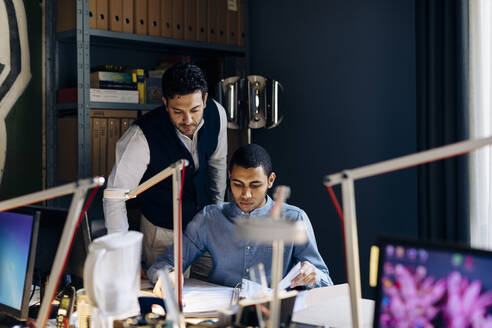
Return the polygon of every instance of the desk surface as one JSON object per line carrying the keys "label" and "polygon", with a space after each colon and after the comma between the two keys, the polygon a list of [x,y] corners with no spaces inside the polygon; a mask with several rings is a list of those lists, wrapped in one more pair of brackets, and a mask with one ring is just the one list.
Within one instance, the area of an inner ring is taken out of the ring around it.
{"label": "desk surface", "polygon": [[[317,288],[306,291],[304,296],[298,296],[299,301],[303,297],[305,297],[305,307],[295,312],[292,319],[295,322],[319,326],[344,327],[352,327],[351,320],[351,314],[349,292],[348,284],[341,284],[333,286]],[[374,309],[375,301],[361,298],[360,304],[362,315],[362,321],[363,327],[372,327]]]}
{"label": "desk surface", "polygon": [[[351,323],[349,291],[348,284],[342,284],[333,286],[317,288],[298,293],[296,304],[297,311],[294,312],[292,320],[299,323],[320,326],[345,327],[352,327]],[[362,319],[363,327],[372,327],[374,309],[375,301],[361,298],[360,303],[362,314]],[[141,296],[153,296],[152,290],[148,288],[141,291]],[[199,282],[198,285],[202,285],[220,288],[229,288],[211,284],[204,282]],[[190,318],[193,324],[207,319],[203,316],[198,318]],[[196,280],[185,280],[185,286],[192,284],[196,284]],[[143,280],[142,286],[147,286]]]}

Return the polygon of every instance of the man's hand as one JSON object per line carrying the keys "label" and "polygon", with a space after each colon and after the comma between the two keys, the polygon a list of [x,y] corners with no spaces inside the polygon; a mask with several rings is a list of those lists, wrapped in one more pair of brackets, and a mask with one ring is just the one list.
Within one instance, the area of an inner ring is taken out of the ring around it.
{"label": "man's hand", "polygon": [[161,298],[165,298],[164,297],[162,293],[162,285],[161,278],[159,278],[156,283],[153,290],[153,294],[157,297]]}
{"label": "man's hand", "polygon": [[[153,294],[157,297],[164,298],[165,296],[162,292],[162,282],[160,276],[156,283],[153,290]],[[169,276],[171,280],[172,285],[175,289],[176,286],[176,284],[175,277],[176,275],[173,269],[169,272]],[[184,277],[182,277],[181,282],[182,280],[182,285],[184,282]]]}
{"label": "man's hand", "polygon": [[308,286],[313,284],[316,280],[317,275],[316,273],[316,269],[311,263],[307,261],[303,261],[301,264],[300,273],[291,281],[290,288],[294,288],[298,286]]}

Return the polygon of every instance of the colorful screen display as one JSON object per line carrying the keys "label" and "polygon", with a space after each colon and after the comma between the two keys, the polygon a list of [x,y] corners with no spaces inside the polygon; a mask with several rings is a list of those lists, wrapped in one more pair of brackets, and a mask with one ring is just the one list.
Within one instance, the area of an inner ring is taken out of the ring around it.
{"label": "colorful screen display", "polygon": [[381,261],[379,281],[379,296],[374,326],[385,327],[492,327],[492,253],[473,251],[464,251],[440,249],[429,247],[421,247],[395,243],[386,244],[381,250]]}
{"label": "colorful screen display", "polygon": [[0,303],[13,308],[17,310],[21,309],[29,255],[34,216],[30,215],[16,213],[0,212]]}

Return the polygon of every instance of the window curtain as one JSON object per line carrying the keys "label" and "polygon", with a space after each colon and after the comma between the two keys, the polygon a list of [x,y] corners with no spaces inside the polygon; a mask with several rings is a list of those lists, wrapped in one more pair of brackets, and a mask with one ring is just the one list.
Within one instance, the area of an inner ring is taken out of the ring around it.
{"label": "window curtain", "polygon": [[[416,0],[417,113],[417,143],[419,151],[425,150],[468,139],[469,135],[468,110],[468,0]],[[470,237],[469,202],[469,181],[468,160],[467,155],[418,166],[419,238],[432,240],[469,243]]]}
{"label": "window curtain", "polygon": [[[492,97],[492,10],[492,0],[470,0],[470,47],[469,51],[470,55],[470,134],[471,138],[485,137],[492,135],[492,117],[491,113]],[[492,248],[492,224],[491,220],[492,206],[491,183],[492,185],[491,149],[489,145],[470,154],[470,204],[471,242],[472,246],[483,248]]]}

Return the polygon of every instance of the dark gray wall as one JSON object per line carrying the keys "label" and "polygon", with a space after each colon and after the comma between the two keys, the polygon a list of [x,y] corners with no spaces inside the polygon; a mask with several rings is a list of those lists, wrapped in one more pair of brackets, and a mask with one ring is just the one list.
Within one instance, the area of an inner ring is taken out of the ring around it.
{"label": "dark gray wall", "polygon": [[[341,229],[336,213],[322,182],[324,175],[416,152],[416,113],[415,14],[414,1],[374,0],[295,1],[251,0],[249,4],[250,17],[251,73],[269,76],[280,81],[285,87],[281,107],[285,120],[280,126],[272,130],[254,130],[252,140],[266,147],[272,156],[279,183],[291,186],[293,191],[289,202],[306,210],[314,226],[320,251],[328,266],[335,283],[346,282]],[[381,233],[417,237],[417,177],[415,168],[358,181],[355,185],[356,193],[363,295],[371,298],[372,292],[368,286],[369,248]],[[340,196],[340,187],[335,187],[336,192]]]}
{"label": "dark gray wall", "polygon": [[42,68],[42,9],[39,1],[24,1],[27,19],[31,69],[32,78],[24,92],[11,110],[6,118],[7,142],[7,150],[4,174],[0,188],[0,199],[6,199],[42,189]]}

